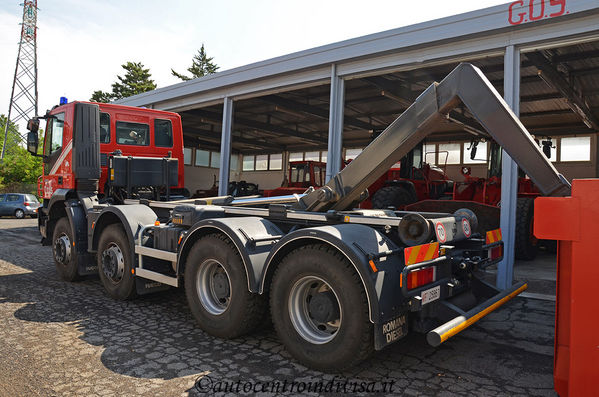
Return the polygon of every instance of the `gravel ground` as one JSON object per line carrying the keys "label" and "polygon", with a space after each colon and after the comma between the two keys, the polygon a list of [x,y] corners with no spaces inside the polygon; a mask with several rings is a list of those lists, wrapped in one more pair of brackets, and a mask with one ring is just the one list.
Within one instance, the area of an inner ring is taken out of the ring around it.
{"label": "gravel ground", "polygon": [[292,360],[278,340],[271,326],[244,338],[226,341],[208,336],[196,327],[187,308],[182,290],[172,290],[126,302],[117,302],[106,296],[97,277],[72,284],[59,280],[55,272],[50,248],[40,246],[35,220],[0,219],[0,396],[38,395],[42,396],[87,395],[178,395],[246,394],[251,395],[256,391],[264,395],[308,393],[313,395],[324,394],[404,395],[555,396],[552,383],[554,302],[517,298],[438,348],[428,347],[423,336],[414,334],[380,352],[358,367],[338,375],[325,374],[305,368]]}

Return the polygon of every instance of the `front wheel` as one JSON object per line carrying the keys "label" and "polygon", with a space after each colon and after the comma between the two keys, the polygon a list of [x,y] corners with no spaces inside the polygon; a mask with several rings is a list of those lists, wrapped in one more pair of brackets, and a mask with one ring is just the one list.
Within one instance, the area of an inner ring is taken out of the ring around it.
{"label": "front wheel", "polygon": [[534,199],[532,198],[522,197],[517,199],[516,218],[515,259],[532,260],[536,258],[538,251],[538,239],[533,235],[534,215]]}
{"label": "front wheel", "polygon": [[402,209],[403,207],[416,201],[410,191],[401,186],[386,186],[375,192],[372,198],[372,206],[376,209],[385,209],[391,207],[398,209]]}
{"label": "front wheel", "polygon": [[277,269],[272,279],[270,301],[271,315],[277,334],[291,355],[306,366],[328,372],[336,372],[355,365],[368,357],[373,352],[373,326],[369,320],[367,296],[359,276],[348,260],[332,248],[316,244],[302,247],[288,254]]}
{"label": "front wheel", "polygon": [[66,281],[75,281],[79,279],[77,261],[77,256],[75,250],[73,233],[69,221],[67,217],[61,217],[56,223],[54,228],[52,240],[53,242],[53,256],[57,271],[60,277]]}
{"label": "front wheel", "polygon": [[229,239],[219,234],[209,234],[194,243],[187,258],[185,269],[185,291],[189,307],[200,328],[212,335],[223,338],[234,338],[249,333],[264,321],[266,312],[266,302],[264,296],[249,292],[246,273],[240,254]]}
{"label": "front wheel", "polygon": [[135,280],[132,271],[132,256],[129,241],[122,226],[118,224],[110,224],[102,232],[99,240],[97,258],[99,277],[107,293],[113,298],[117,300],[126,300],[134,298],[136,295]]}

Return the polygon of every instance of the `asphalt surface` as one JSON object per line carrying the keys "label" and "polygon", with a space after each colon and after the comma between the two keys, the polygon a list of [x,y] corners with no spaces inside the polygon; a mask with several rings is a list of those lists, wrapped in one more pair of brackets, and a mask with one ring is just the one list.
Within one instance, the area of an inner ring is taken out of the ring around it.
{"label": "asphalt surface", "polygon": [[56,275],[50,248],[40,246],[35,219],[21,220],[2,218],[0,222],[0,396],[141,395],[206,395],[260,394],[265,395],[306,393],[313,395],[376,394],[381,395],[472,396],[554,396],[552,379],[554,302],[544,300],[517,298],[438,348],[428,347],[423,336],[414,334],[380,352],[356,368],[341,374],[325,374],[305,368],[292,360],[279,342],[272,328],[267,326],[248,337],[227,341],[208,336],[196,327],[187,308],[183,290],[172,290],[126,302],[117,302],[106,296],[98,279],[91,278],[75,283],[62,282]]}

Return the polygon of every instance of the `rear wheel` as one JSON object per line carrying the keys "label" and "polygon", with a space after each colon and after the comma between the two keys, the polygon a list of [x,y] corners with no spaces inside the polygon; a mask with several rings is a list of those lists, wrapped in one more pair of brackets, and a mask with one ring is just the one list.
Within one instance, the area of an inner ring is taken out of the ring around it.
{"label": "rear wheel", "polygon": [[135,280],[132,271],[132,258],[130,248],[129,241],[122,226],[118,224],[110,224],[103,230],[99,240],[97,258],[99,277],[107,293],[113,298],[119,300],[126,300],[134,298],[136,295]]}
{"label": "rear wheel", "polygon": [[311,368],[336,372],[359,363],[373,352],[373,327],[369,320],[367,297],[360,279],[354,268],[341,254],[327,246],[316,244],[302,247],[287,255],[274,274],[271,285],[270,304],[273,323],[280,339],[294,358]]}
{"label": "rear wheel", "polygon": [[532,198],[523,197],[517,199],[516,218],[516,228],[515,251],[515,255],[517,259],[532,260],[536,257],[538,250],[538,241],[533,232],[534,199]]}
{"label": "rear wheel", "polygon": [[266,310],[266,301],[265,296],[249,292],[246,273],[240,254],[229,239],[219,234],[211,234],[200,239],[192,247],[186,262],[185,271],[185,291],[190,309],[200,328],[212,335],[223,338],[234,338],[249,333],[264,321]]}
{"label": "rear wheel", "polygon": [[67,217],[61,217],[56,223],[53,234],[53,256],[57,271],[60,277],[66,281],[75,281],[80,278],[78,272],[77,259],[74,244],[74,239],[70,224]]}
{"label": "rear wheel", "polygon": [[23,219],[25,216],[25,214],[23,210],[21,209],[16,209],[14,214],[17,219]]}
{"label": "rear wheel", "polygon": [[395,207],[396,209],[400,209],[406,205],[413,203],[415,201],[411,193],[405,188],[401,186],[386,186],[375,192],[372,198],[372,206],[376,209],[384,209],[390,207]]}

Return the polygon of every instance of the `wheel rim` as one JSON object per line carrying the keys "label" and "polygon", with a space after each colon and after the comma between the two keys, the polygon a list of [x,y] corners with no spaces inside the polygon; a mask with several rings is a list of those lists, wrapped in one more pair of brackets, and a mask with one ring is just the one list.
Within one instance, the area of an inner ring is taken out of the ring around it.
{"label": "wheel rim", "polygon": [[15,212],[15,216],[18,218],[22,218],[24,217],[24,213],[22,209],[21,211],[20,209]]}
{"label": "wheel rim", "polygon": [[119,246],[114,243],[110,243],[109,247],[103,251],[102,256],[102,266],[103,274],[112,282],[116,284],[121,281],[124,275],[125,267],[124,260],[124,256]]}
{"label": "wheel rim", "polygon": [[221,263],[214,259],[208,259],[201,264],[196,279],[196,289],[202,306],[212,315],[219,315],[225,312],[229,306],[231,299],[231,284],[229,276],[226,270]]}
{"label": "wheel rim", "polygon": [[295,329],[302,338],[311,343],[316,344],[324,344],[335,338],[342,323],[342,308],[339,302],[337,293],[333,290],[329,284],[319,277],[311,276],[306,276],[297,281],[292,287],[289,295],[288,308],[290,318]]}
{"label": "wheel rim", "polygon": [[67,265],[70,261],[71,257],[71,245],[70,238],[64,232],[55,240],[54,247],[54,252],[55,258],[59,263],[63,265]]}

